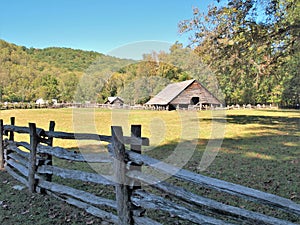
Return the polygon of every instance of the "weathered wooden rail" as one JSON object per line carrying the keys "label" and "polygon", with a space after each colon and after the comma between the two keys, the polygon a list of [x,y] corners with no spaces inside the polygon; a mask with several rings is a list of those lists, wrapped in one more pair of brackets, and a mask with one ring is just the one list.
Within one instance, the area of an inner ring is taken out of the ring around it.
{"label": "weathered wooden rail", "polygon": [[[141,137],[141,125],[132,125],[131,130],[132,135],[128,137],[123,135],[122,128],[113,126],[111,130],[111,136],[92,134],[79,134],[54,131],[55,123],[50,121],[48,132],[31,123],[28,127],[15,126],[15,118],[11,118],[11,125],[4,125],[0,119],[0,158],[1,162],[0,166],[16,179],[26,185],[31,192],[40,192],[52,195],[70,204],[83,209],[93,215],[115,224],[161,224],[145,215],[152,210],[162,211],[176,218],[187,221],[191,224],[274,224],[282,225],[294,223],[260,213],[229,205],[198,195],[172,183],[161,179],[148,171],[153,170],[191,184],[212,189],[235,196],[280,210],[296,217],[300,217],[300,205],[288,199],[239,185],[208,177],[175,167],[140,153],[143,145],[149,145],[149,139]],[[111,156],[98,154],[88,157],[77,151],[72,151],[59,147],[52,147],[54,138],[89,140],[100,140],[109,143],[107,149]],[[113,165],[113,175],[106,175],[54,166],[53,157],[74,162],[109,163]],[[53,177],[76,180],[93,183],[99,185],[99,189],[108,186],[114,187],[112,194],[116,197],[112,199],[56,182]],[[15,140],[14,133],[30,134],[30,143]],[[171,196],[166,199],[166,195]]]}

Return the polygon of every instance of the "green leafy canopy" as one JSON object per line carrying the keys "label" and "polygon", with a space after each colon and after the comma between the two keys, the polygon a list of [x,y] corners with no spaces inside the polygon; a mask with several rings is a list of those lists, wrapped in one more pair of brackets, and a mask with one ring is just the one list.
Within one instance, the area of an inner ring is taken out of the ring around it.
{"label": "green leafy canopy", "polygon": [[[191,35],[190,41],[191,45],[202,59],[214,72],[218,78],[220,85],[226,96],[226,102],[231,104],[242,103],[270,103],[286,105],[292,105],[299,104],[299,88],[293,88],[293,93],[291,97],[287,95],[292,86],[299,87],[299,71],[295,68],[299,66],[299,48],[300,12],[299,1],[293,0],[223,0],[210,7],[207,13],[202,13],[196,7],[193,11],[193,18],[180,22],[179,26],[181,33],[187,33]],[[292,81],[297,83],[290,84]]]}

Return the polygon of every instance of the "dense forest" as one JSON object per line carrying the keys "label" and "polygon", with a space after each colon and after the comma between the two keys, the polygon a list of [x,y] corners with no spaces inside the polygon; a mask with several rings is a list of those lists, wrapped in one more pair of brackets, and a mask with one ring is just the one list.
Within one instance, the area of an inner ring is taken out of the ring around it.
{"label": "dense forest", "polygon": [[143,59],[138,61],[117,58],[90,51],[76,50],[68,48],[53,48],[38,49],[19,46],[0,40],[0,102],[30,102],[42,97],[46,100],[57,99],[61,102],[80,102],[89,101],[102,103],[110,96],[120,96],[129,104],[144,103],[169,83],[182,81],[193,78],[198,80],[219,98],[229,104],[274,104],[289,107],[294,107],[300,104],[300,76],[299,72],[300,56],[299,38],[300,34],[300,2],[295,0],[217,0],[214,5],[209,8],[207,13],[202,13],[196,7],[191,14],[192,18],[179,22],[180,32],[189,34],[191,38],[190,46],[186,47],[177,42],[170,48],[169,52],[153,52],[144,54]]}

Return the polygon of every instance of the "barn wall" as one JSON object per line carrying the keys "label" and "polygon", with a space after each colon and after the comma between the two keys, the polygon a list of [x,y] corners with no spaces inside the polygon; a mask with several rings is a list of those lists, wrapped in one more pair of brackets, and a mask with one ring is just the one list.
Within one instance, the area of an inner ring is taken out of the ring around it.
{"label": "barn wall", "polygon": [[192,97],[200,97],[200,103],[202,99],[201,97],[201,93],[203,89],[202,88],[200,84],[196,82],[194,82],[186,89],[173,100],[170,104],[176,105],[179,104],[184,104],[189,105]]}
{"label": "barn wall", "polygon": [[201,84],[195,81],[194,83],[193,83],[180,94],[172,101],[171,100],[170,104],[175,105],[190,105],[192,97],[199,97],[200,102],[204,104],[220,104],[220,103],[213,95],[200,85]]}

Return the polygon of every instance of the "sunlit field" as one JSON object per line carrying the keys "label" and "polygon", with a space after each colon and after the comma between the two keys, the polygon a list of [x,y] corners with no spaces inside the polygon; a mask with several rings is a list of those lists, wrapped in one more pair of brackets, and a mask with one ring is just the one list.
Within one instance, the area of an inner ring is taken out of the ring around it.
{"label": "sunlit field", "polygon": [[[9,124],[9,118],[13,116],[16,118],[16,125],[27,126],[29,122],[34,122],[38,127],[48,130],[49,121],[54,120],[56,124],[55,130],[69,132],[84,132],[110,135],[111,124],[123,126],[124,135],[130,135],[130,124],[142,124],[142,136],[150,138],[150,146],[144,148],[143,153],[168,162],[170,156],[177,157],[175,164],[191,171],[231,182],[240,184],[284,197],[300,203],[300,112],[291,110],[231,110],[224,112],[201,111],[197,112],[177,111],[151,111],[135,110],[127,111],[91,109],[42,109],[38,110],[19,110],[1,111],[0,118],[4,120],[4,124]],[[72,149],[79,147],[77,141],[55,140],[54,145]],[[215,156],[214,160],[208,165],[200,163],[205,152],[212,150]],[[228,201],[220,196],[216,196],[215,192],[208,192],[206,196],[219,199],[224,202]],[[0,198],[10,199],[9,190],[0,193]],[[17,140],[29,140],[28,135],[16,135]],[[7,179],[11,180],[6,173],[0,172],[2,181]],[[100,145],[105,147],[104,143],[94,142],[94,146]],[[16,196],[12,196],[11,202],[17,201]],[[97,147],[90,150],[97,151]],[[3,211],[0,206],[0,214]],[[1,188],[5,184],[1,183]],[[175,152],[176,147],[179,151]]]}

